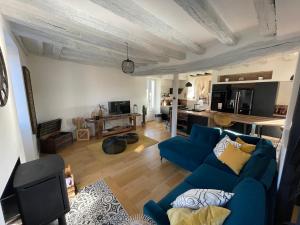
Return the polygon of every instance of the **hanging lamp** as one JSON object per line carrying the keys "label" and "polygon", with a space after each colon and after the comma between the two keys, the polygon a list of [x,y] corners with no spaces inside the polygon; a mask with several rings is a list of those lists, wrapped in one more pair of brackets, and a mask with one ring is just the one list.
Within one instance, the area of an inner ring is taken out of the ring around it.
{"label": "hanging lamp", "polygon": [[125,42],[127,47],[127,59],[122,62],[122,71],[127,74],[130,74],[134,72],[135,66],[133,61],[129,59],[128,52],[128,44],[129,43]]}
{"label": "hanging lamp", "polygon": [[192,83],[191,82],[187,82],[185,85],[185,87],[192,87]]}

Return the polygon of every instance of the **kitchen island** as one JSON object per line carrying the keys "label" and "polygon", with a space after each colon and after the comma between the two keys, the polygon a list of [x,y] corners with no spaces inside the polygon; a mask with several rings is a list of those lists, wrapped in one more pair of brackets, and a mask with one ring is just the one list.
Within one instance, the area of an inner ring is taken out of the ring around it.
{"label": "kitchen island", "polygon": [[[188,121],[189,116],[202,118],[207,120],[207,124],[205,125],[210,126],[215,126],[213,118],[216,113],[229,117],[230,117],[233,122],[242,123],[242,124],[251,125],[251,135],[255,135],[256,129],[257,127],[259,137],[261,135],[260,132],[261,128],[265,126],[279,127],[283,127],[285,123],[285,119],[283,118],[269,117],[265,117],[249,115],[220,112],[210,110],[200,111],[200,112],[188,110],[178,110],[178,118],[187,118],[187,122]],[[206,124],[202,124],[200,125],[204,125]]]}

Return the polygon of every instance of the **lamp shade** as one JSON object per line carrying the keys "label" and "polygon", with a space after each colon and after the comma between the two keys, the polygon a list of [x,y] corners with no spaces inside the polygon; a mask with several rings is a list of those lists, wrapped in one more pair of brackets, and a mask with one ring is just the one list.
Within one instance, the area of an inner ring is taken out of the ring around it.
{"label": "lamp shade", "polygon": [[122,64],[122,71],[127,74],[129,73],[133,73],[135,68],[134,62],[132,60],[128,59],[127,59],[123,61]]}
{"label": "lamp shade", "polygon": [[185,87],[192,87],[192,83],[188,82],[185,84]]}

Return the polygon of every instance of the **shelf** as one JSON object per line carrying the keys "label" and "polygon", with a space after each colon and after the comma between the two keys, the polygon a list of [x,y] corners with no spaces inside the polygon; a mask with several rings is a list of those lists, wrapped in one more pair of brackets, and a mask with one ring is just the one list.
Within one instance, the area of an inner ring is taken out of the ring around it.
{"label": "shelf", "polygon": [[[250,82],[253,81],[272,80],[272,77],[273,71],[260,71],[260,72],[242,73],[238,74],[220,75],[218,77],[218,81],[221,83],[235,82],[244,81]],[[259,80],[260,77],[264,78],[261,80]],[[226,79],[229,79],[227,82]]]}

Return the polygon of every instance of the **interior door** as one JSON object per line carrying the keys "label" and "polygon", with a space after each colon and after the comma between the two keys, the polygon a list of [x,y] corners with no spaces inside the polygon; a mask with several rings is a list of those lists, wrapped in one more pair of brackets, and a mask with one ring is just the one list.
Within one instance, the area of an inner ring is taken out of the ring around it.
{"label": "interior door", "polygon": [[149,79],[147,85],[147,97],[148,105],[147,120],[154,120],[156,111],[156,107],[159,102],[157,98],[156,92],[157,86],[156,88],[157,83],[156,80],[152,79]]}

